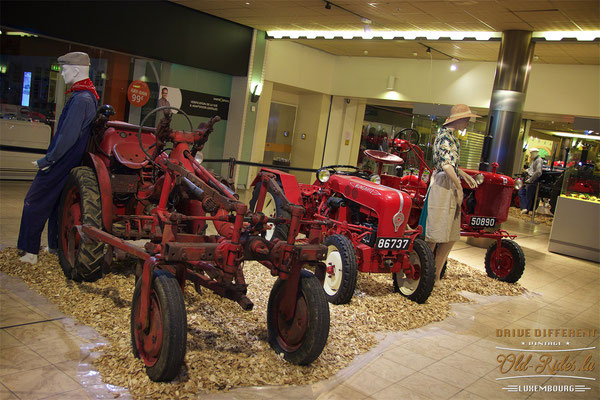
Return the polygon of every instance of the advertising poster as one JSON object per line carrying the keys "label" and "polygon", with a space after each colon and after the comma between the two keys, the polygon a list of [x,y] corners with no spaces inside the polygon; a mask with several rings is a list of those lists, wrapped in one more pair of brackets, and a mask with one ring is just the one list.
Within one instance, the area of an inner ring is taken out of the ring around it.
{"label": "advertising poster", "polygon": [[168,86],[160,86],[159,97],[157,107],[166,106],[170,106],[178,108],[184,111],[187,115],[210,118],[218,114],[223,121],[228,119],[229,100],[231,98],[204,93],[196,92]]}

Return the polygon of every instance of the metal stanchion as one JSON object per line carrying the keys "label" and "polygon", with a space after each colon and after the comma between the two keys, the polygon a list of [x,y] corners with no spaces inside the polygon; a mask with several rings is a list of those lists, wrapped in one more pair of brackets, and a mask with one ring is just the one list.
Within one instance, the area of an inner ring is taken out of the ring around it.
{"label": "metal stanchion", "polygon": [[540,185],[540,181],[539,180],[536,184],[536,191],[533,204],[532,209],[531,223],[535,224],[534,217],[535,219],[536,208],[539,192]]}

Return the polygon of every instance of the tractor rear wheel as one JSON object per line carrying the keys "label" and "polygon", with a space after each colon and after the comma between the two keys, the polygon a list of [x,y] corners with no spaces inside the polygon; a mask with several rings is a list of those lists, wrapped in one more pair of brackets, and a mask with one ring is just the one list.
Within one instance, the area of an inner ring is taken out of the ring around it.
{"label": "tractor rear wheel", "polygon": [[324,245],[328,248],[325,262],[327,270],[323,284],[323,287],[328,301],[333,304],[345,304],[349,302],[353,296],[356,285],[358,272],[357,258],[351,241],[346,237],[339,234],[328,236],[324,241]]}
{"label": "tractor rear wheel", "polygon": [[520,246],[514,241],[506,239],[501,239],[501,249],[498,249],[498,241],[494,242],[487,250],[485,258],[485,266],[487,274],[489,277],[510,283],[514,283],[518,281],[524,272],[525,264],[525,256]]}
{"label": "tractor rear wheel", "polygon": [[405,297],[420,304],[425,303],[434,287],[436,271],[434,256],[429,246],[421,238],[415,238],[413,245],[413,249],[409,254],[409,260],[411,265],[415,271],[415,275],[414,279],[408,276],[402,271],[393,273],[393,277],[394,291],[398,292]]}
{"label": "tractor rear wheel", "polygon": [[268,303],[267,314],[267,322],[269,342],[277,354],[283,354],[284,359],[291,363],[299,365],[306,365],[318,358],[326,344],[329,332],[330,320],[329,306],[324,292],[320,282],[311,272],[302,269],[297,292],[295,312],[291,320],[286,320],[280,308],[285,295],[286,280],[277,279],[271,291]]}
{"label": "tractor rear wheel", "polygon": [[62,193],[59,209],[59,243],[58,254],[61,267],[66,277],[73,280],[93,282],[102,277],[102,269],[104,246],[102,242],[94,241],[84,242],[80,237],[74,226],[86,224],[102,230],[102,214],[100,193],[97,178],[94,171],[89,167],[77,167],[71,171]]}
{"label": "tractor rear wheel", "polygon": [[158,382],[171,381],[177,376],[183,363],[186,351],[187,335],[187,320],[184,300],[181,288],[177,280],[168,271],[155,270],[150,290],[150,323],[147,330],[141,330],[141,312],[140,308],[142,279],[138,279],[133,296],[131,314],[131,339],[134,357],[142,359],[146,367],[147,376],[153,381]]}

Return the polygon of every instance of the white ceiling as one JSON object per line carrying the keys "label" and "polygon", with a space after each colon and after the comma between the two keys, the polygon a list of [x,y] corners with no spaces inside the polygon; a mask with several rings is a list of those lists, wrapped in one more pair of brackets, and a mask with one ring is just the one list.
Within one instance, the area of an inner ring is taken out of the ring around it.
{"label": "white ceiling", "polygon": [[[174,2],[197,10],[264,31],[279,30],[362,30],[364,26],[360,17],[371,19],[371,30],[388,30],[487,31],[500,32],[512,29],[536,31],[579,31],[600,30],[600,1],[596,0],[454,0],[371,1],[357,0],[332,1],[331,9],[325,9],[326,2],[322,0],[294,1],[285,0],[174,0]],[[406,58],[430,58],[425,52],[423,44],[448,55],[434,51],[431,56],[435,59],[447,59],[453,57],[467,61],[497,61],[499,42],[376,40],[302,39],[293,41],[336,55]],[[536,42],[534,62],[557,64],[581,64],[600,65],[600,42],[564,42]],[[338,5],[347,10],[333,6]]]}

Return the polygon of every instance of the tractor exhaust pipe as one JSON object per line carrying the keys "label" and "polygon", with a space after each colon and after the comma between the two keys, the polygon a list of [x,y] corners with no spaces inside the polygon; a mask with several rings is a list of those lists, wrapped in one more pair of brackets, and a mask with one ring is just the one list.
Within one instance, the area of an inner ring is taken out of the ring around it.
{"label": "tractor exhaust pipe", "polygon": [[238,304],[242,307],[243,310],[247,311],[251,311],[253,308],[253,303],[247,296],[243,295],[237,300],[236,300]]}

